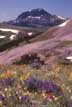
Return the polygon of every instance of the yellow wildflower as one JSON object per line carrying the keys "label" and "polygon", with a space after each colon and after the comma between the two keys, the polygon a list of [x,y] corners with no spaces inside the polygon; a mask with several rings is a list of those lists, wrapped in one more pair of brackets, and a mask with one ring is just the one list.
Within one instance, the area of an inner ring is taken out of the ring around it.
{"label": "yellow wildflower", "polygon": [[2,107],[3,103],[4,102],[0,101],[0,107]]}
{"label": "yellow wildflower", "polygon": [[31,75],[31,72],[28,72],[25,76],[23,73],[20,77],[20,80],[24,80],[28,79]]}
{"label": "yellow wildflower", "polygon": [[31,72],[28,72],[26,76],[25,75],[25,79],[29,78],[31,76]]}
{"label": "yellow wildflower", "polygon": [[0,78],[4,78],[5,77],[5,73],[2,73],[0,76]]}
{"label": "yellow wildflower", "polygon": [[70,98],[72,101],[72,96]]}
{"label": "yellow wildflower", "polygon": [[6,73],[6,76],[9,77],[13,76],[15,74],[13,72],[8,70]]}
{"label": "yellow wildflower", "polygon": [[28,65],[24,64],[23,67],[26,67]]}
{"label": "yellow wildflower", "polygon": [[70,74],[70,78],[68,79],[72,80],[72,71]]}
{"label": "yellow wildflower", "polygon": [[63,91],[65,87],[65,84],[62,84],[61,87]]}
{"label": "yellow wildflower", "polygon": [[24,80],[24,75],[21,75],[20,78],[21,81]]}

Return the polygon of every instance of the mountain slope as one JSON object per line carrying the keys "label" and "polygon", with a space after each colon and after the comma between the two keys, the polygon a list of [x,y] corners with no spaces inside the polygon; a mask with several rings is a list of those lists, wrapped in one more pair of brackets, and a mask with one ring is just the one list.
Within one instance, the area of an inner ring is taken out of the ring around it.
{"label": "mountain slope", "polygon": [[[28,54],[35,53],[37,53],[37,55],[40,55],[44,57],[44,62],[47,63],[54,63],[58,62],[61,58],[65,59],[64,58],[70,55],[72,55],[72,19],[71,19],[67,21],[61,25],[60,25],[49,30],[45,33],[43,34],[41,38],[44,38],[45,36],[49,36],[47,37],[52,36],[51,38],[47,38],[41,41],[40,39],[39,43],[37,40],[35,43],[31,43],[26,45],[19,46],[13,49],[5,51],[1,53],[0,54],[0,63],[3,64],[10,64],[21,58],[21,56]],[[50,35],[50,31],[51,31],[51,35]]]}
{"label": "mountain slope", "polygon": [[[31,42],[42,41],[46,39],[52,39],[55,38],[56,39],[62,40],[64,37],[65,36],[65,39],[67,37],[67,40],[71,40],[72,39],[72,37],[70,39],[69,36],[72,33],[72,19],[70,19],[66,21],[65,22],[57,26],[49,29],[47,31],[42,34],[38,36],[36,38],[32,39],[32,41]],[[68,36],[68,37],[67,36]]]}

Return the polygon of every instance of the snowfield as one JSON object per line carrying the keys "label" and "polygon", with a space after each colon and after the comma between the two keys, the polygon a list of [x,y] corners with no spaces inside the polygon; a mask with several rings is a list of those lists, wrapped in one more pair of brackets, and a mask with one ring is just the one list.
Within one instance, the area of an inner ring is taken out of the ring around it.
{"label": "snowfield", "polygon": [[7,36],[4,36],[0,35],[0,39],[2,39],[6,37]]}
{"label": "snowfield", "polygon": [[30,32],[29,31],[28,36],[32,36],[32,34],[34,33]]}
{"label": "snowfield", "polygon": [[18,30],[12,29],[0,28],[0,31],[10,32],[9,31],[13,33],[18,34],[20,32]]}
{"label": "snowfield", "polygon": [[67,23],[71,20],[68,20],[63,23],[59,25],[59,27],[63,27],[67,25]]}
{"label": "snowfield", "polygon": [[10,40],[12,40],[17,36],[15,35],[11,35],[10,38]]}
{"label": "snowfield", "polygon": [[71,61],[72,63],[72,56],[68,56],[67,58],[66,56],[66,59]]}
{"label": "snowfield", "polygon": [[58,16],[59,20],[60,19],[66,20],[67,19],[61,16]]}

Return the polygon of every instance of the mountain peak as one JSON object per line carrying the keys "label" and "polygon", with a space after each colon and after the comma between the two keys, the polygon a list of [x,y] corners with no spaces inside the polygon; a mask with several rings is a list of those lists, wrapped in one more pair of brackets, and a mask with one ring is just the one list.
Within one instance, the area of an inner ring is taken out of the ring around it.
{"label": "mountain peak", "polygon": [[23,17],[23,19],[28,17],[29,16],[35,17],[40,16],[45,16],[52,17],[52,15],[43,9],[41,8],[36,8],[38,9],[33,9],[30,11],[26,11],[19,15],[18,18],[18,19],[22,19]]}
{"label": "mountain peak", "polygon": [[45,10],[41,8],[39,8],[31,10],[32,15],[34,16],[38,16],[43,15],[48,16],[52,17],[50,16],[52,15]]}
{"label": "mountain peak", "polygon": [[42,8],[35,8],[37,9],[33,9],[30,11],[46,11]]}
{"label": "mountain peak", "polygon": [[45,10],[41,8],[36,8],[38,9],[33,9],[29,11],[26,11],[20,14],[14,21],[10,22],[11,24],[21,26],[35,27],[49,27],[61,24],[62,23],[66,20],[62,19],[64,18],[58,17],[55,15],[53,15],[49,13]]}
{"label": "mountain peak", "polygon": [[47,11],[42,8],[35,8],[37,9],[32,9],[31,12],[35,12],[35,11],[39,12],[43,12],[41,11],[48,13]]}

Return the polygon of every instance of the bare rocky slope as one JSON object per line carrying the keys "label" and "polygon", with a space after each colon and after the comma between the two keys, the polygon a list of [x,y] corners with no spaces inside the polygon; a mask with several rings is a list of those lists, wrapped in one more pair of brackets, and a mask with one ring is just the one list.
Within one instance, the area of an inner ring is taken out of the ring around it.
{"label": "bare rocky slope", "polygon": [[22,57],[21,56],[27,55],[25,54],[37,53],[37,55],[41,58],[39,59],[43,59],[45,64],[49,64],[48,63],[50,64],[59,62],[62,58],[62,60],[64,59],[68,56],[71,56],[72,54],[72,19],[70,19],[68,20],[62,24],[57,26],[50,29],[44,33],[38,36],[31,40],[31,43],[24,45],[16,47],[12,49],[1,52],[0,53],[0,64],[11,64],[17,60],[18,60]]}

